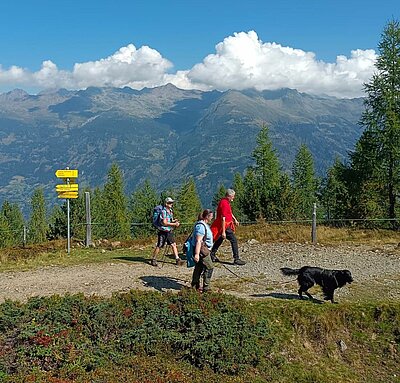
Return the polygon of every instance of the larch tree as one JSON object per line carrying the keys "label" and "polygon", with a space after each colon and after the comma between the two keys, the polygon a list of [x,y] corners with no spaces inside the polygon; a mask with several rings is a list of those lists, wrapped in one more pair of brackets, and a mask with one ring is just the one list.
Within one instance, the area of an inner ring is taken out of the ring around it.
{"label": "larch tree", "polygon": [[313,205],[316,201],[317,181],[315,174],[314,163],[312,155],[310,151],[306,145],[302,144],[299,149],[294,160],[292,172],[293,182],[293,187],[296,199],[295,214],[295,218],[300,219],[309,219],[312,214]]}
{"label": "larch tree", "polygon": [[30,219],[28,225],[28,238],[30,242],[35,243],[40,243],[45,241],[48,228],[46,217],[46,205],[45,200],[44,193],[42,188],[38,188],[34,190],[31,200],[31,212]]}
{"label": "larch tree", "polygon": [[126,239],[130,238],[130,219],[128,214],[127,199],[124,193],[124,184],[123,175],[118,165],[113,163],[108,173],[107,180],[102,195],[102,200],[104,211],[105,226],[107,237],[113,239]]}
{"label": "larch tree", "polygon": [[152,219],[151,219],[154,207],[160,202],[156,192],[152,186],[149,180],[145,180],[145,182],[136,189],[131,195],[129,203],[130,215],[132,220],[131,225],[131,230],[132,236],[136,238],[149,236],[149,235],[154,233],[154,229],[151,224]]}
{"label": "larch tree", "polygon": [[254,175],[256,179],[256,187],[258,191],[259,201],[259,205],[261,208],[261,216],[268,219],[276,219],[278,214],[277,209],[281,173],[279,160],[276,151],[273,147],[272,142],[269,136],[269,130],[266,124],[262,126],[256,140],[257,145],[253,152],[253,157],[255,161],[254,170]]}
{"label": "larch tree", "polygon": [[190,230],[192,225],[197,219],[200,212],[201,214],[202,206],[201,201],[198,193],[194,179],[191,176],[188,180],[183,183],[178,193],[177,200],[175,204],[174,217],[178,219],[182,224],[189,224]]}
{"label": "larch tree", "polygon": [[375,214],[380,214],[383,209],[388,218],[395,220],[397,216],[400,188],[400,25],[398,21],[392,20],[385,27],[378,46],[379,53],[376,63],[376,72],[365,86],[366,97],[365,102],[365,110],[361,119],[361,124],[365,129],[352,156],[352,167],[357,174],[359,181],[358,189],[362,192],[364,204],[367,208],[365,212],[366,218],[370,218]]}

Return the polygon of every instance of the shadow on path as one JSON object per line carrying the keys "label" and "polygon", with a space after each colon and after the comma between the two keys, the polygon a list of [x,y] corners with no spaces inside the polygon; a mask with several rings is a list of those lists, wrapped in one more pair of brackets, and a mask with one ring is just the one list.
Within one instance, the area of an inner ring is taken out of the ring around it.
{"label": "shadow on path", "polygon": [[165,290],[180,290],[184,287],[186,287],[185,282],[184,284],[185,281],[171,277],[161,276],[143,276],[139,278],[144,282],[144,286],[154,288],[159,291],[163,292],[165,288]]}
{"label": "shadow on path", "polygon": [[[277,299],[294,300],[300,300],[299,295],[295,294],[281,293],[269,293],[265,294],[254,294],[250,295],[253,297],[257,297],[261,298],[265,297],[269,297]],[[316,299],[315,298],[311,300],[307,298],[303,300],[308,301],[316,304],[320,304],[324,303],[324,301]]]}
{"label": "shadow on path", "polygon": [[149,262],[149,258],[148,257],[136,256],[119,256],[117,257],[113,257],[114,260],[119,260],[131,262],[136,262],[147,263]]}

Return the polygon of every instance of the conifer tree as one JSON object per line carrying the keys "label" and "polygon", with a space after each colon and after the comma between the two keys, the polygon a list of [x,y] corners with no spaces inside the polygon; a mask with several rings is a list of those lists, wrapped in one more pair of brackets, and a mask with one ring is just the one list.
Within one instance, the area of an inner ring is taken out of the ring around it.
{"label": "conifer tree", "polygon": [[242,209],[248,220],[252,221],[256,221],[256,219],[260,218],[262,214],[261,211],[260,199],[259,190],[257,186],[257,180],[255,174],[254,168],[248,168],[244,177],[244,193],[246,197],[241,202]]}
{"label": "conifer tree", "polygon": [[[365,209],[366,218],[370,218],[374,215],[380,214],[382,206],[388,218],[395,219],[398,208],[400,188],[400,25],[398,21],[392,20],[385,27],[378,47],[379,53],[376,63],[377,72],[373,76],[369,83],[365,84],[365,90],[367,94],[365,101],[365,111],[362,116],[361,123],[365,129],[352,156],[352,168],[356,174],[356,178],[359,182],[356,188],[359,192],[359,199],[367,209]],[[366,169],[368,173],[363,173]]]}
{"label": "conifer tree", "polygon": [[261,208],[261,214],[264,218],[271,219],[276,219],[278,214],[277,209],[279,195],[280,177],[281,177],[280,166],[278,158],[269,136],[269,130],[267,125],[262,125],[261,129],[256,139],[257,145],[253,153],[253,158],[255,159],[254,174],[256,178],[256,187],[258,191],[259,201],[259,205]]}
{"label": "conifer tree", "polygon": [[348,173],[347,167],[337,158],[331,168],[328,169],[327,174],[322,186],[321,193],[321,201],[325,211],[325,215],[328,220],[338,220],[347,218],[351,218],[351,212],[350,198],[346,178],[346,173]]}
{"label": "conifer tree", "polygon": [[30,242],[35,243],[40,243],[46,241],[46,235],[48,228],[46,217],[46,206],[43,189],[42,188],[38,188],[34,190],[31,200],[31,213],[29,222],[28,227],[28,238]]}
{"label": "conifer tree", "polygon": [[107,177],[107,181],[104,187],[102,198],[104,206],[105,229],[107,234],[107,238],[112,239],[128,239],[130,236],[130,220],[128,214],[127,203],[127,199],[124,193],[124,184],[122,172],[117,164],[112,164]]}
{"label": "conifer tree", "polygon": [[212,202],[212,207],[215,211],[216,210],[221,199],[225,197],[226,191],[227,190],[223,184],[220,184],[217,188],[217,190],[213,197]]}
{"label": "conifer tree", "polygon": [[86,189],[80,192],[77,199],[72,199],[70,204],[71,226],[71,230],[72,236],[76,239],[83,240],[86,236],[86,211],[85,192],[90,192],[90,190]]}
{"label": "conifer tree", "polygon": [[25,223],[22,212],[17,204],[11,204],[5,200],[2,206],[1,213],[4,217],[7,222],[9,228],[9,232],[11,237],[10,242],[11,245],[20,245],[23,241],[23,231]]}
{"label": "conifer tree", "polygon": [[67,238],[67,218],[66,214],[64,210],[60,205],[57,204],[53,206],[51,213],[49,217],[49,227],[47,237],[48,235],[48,239],[52,240],[56,239]]}
{"label": "conifer tree", "polygon": [[149,236],[155,232],[151,225],[153,209],[159,203],[159,199],[149,180],[145,180],[145,182],[132,193],[129,204],[130,211],[130,215],[132,218],[131,232],[133,237],[137,238]]}
{"label": "conifer tree", "polygon": [[[86,235],[86,228],[85,223],[86,221],[85,199],[85,194],[81,192],[77,199],[70,199],[70,224],[71,236],[77,239],[83,240]],[[65,199],[61,205],[55,205],[49,218],[49,226],[48,237],[52,239],[61,238],[67,238],[67,202]],[[87,189],[83,191],[89,191]]]}
{"label": "conifer tree", "polygon": [[191,230],[192,225],[197,219],[199,214],[202,210],[202,205],[197,190],[194,180],[191,176],[188,180],[183,183],[180,189],[178,194],[175,208],[174,215],[182,224],[188,224]]}
{"label": "conifer tree", "polygon": [[235,198],[232,204],[232,211],[234,215],[239,221],[240,222],[247,220],[246,215],[245,216],[243,205],[244,207],[244,202],[246,198],[244,180],[240,173],[235,173],[234,178],[233,184],[233,188],[235,191]]}
{"label": "conifer tree", "polygon": [[92,234],[93,238],[97,238],[98,239],[103,238],[107,238],[107,216],[104,207],[103,195],[103,191],[97,186],[93,191],[91,198],[91,214],[93,226],[92,227]]}
{"label": "conifer tree", "polygon": [[4,215],[0,212],[0,247],[3,248],[10,246],[12,243],[12,234],[7,220]]}
{"label": "conifer tree", "polygon": [[312,155],[307,146],[303,144],[300,147],[294,161],[292,175],[293,173],[293,186],[296,199],[295,215],[297,219],[309,219],[312,213],[313,205],[316,201],[317,184],[317,180],[315,176],[314,163]]}
{"label": "conifer tree", "polygon": [[279,198],[277,204],[278,220],[292,220],[295,216],[296,197],[291,184],[289,176],[285,173],[282,173],[281,176],[279,191]]}

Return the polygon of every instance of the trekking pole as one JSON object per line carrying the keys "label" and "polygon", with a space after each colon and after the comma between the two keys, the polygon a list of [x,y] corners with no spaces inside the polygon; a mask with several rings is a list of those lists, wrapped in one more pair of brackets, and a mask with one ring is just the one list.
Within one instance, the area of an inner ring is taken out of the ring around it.
{"label": "trekking pole", "polygon": [[[220,262],[221,265],[229,272],[239,279],[243,279],[244,277],[241,276],[236,273],[226,266],[224,263]],[[294,282],[298,279],[296,279],[292,280],[283,282],[273,281],[271,282],[277,283],[281,285],[284,285],[293,282]],[[267,287],[268,286],[262,283],[253,281],[249,281],[250,284],[255,284],[261,286]]]}
{"label": "trekking pole", "polygon": [[164,265],[166,256],[168,255],[169,247],[172,245],[166,245],[164,251],[163,256],[161,261],[162,263],[162,268]]}

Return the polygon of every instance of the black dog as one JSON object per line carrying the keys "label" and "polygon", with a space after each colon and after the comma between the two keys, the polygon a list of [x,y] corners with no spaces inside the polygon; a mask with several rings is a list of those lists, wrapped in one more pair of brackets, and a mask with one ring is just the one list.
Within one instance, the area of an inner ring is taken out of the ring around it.
{"label": "black dog", "polygon": [[342,287],[347,283],[354,282],[350,270],[329,270],[316,267],[305,266],[299,269],[293,269],[284,267],[280,269],[283,275],[298,275],[297,279],[300,287],[298,293],[301,299],[303,299],[302,293],[304,292],[310,299],[314,298],[306,291],[315,284],[321,286],[323,291],[325,300],[329,300],[334,304],[334,293],[335,289]]}

